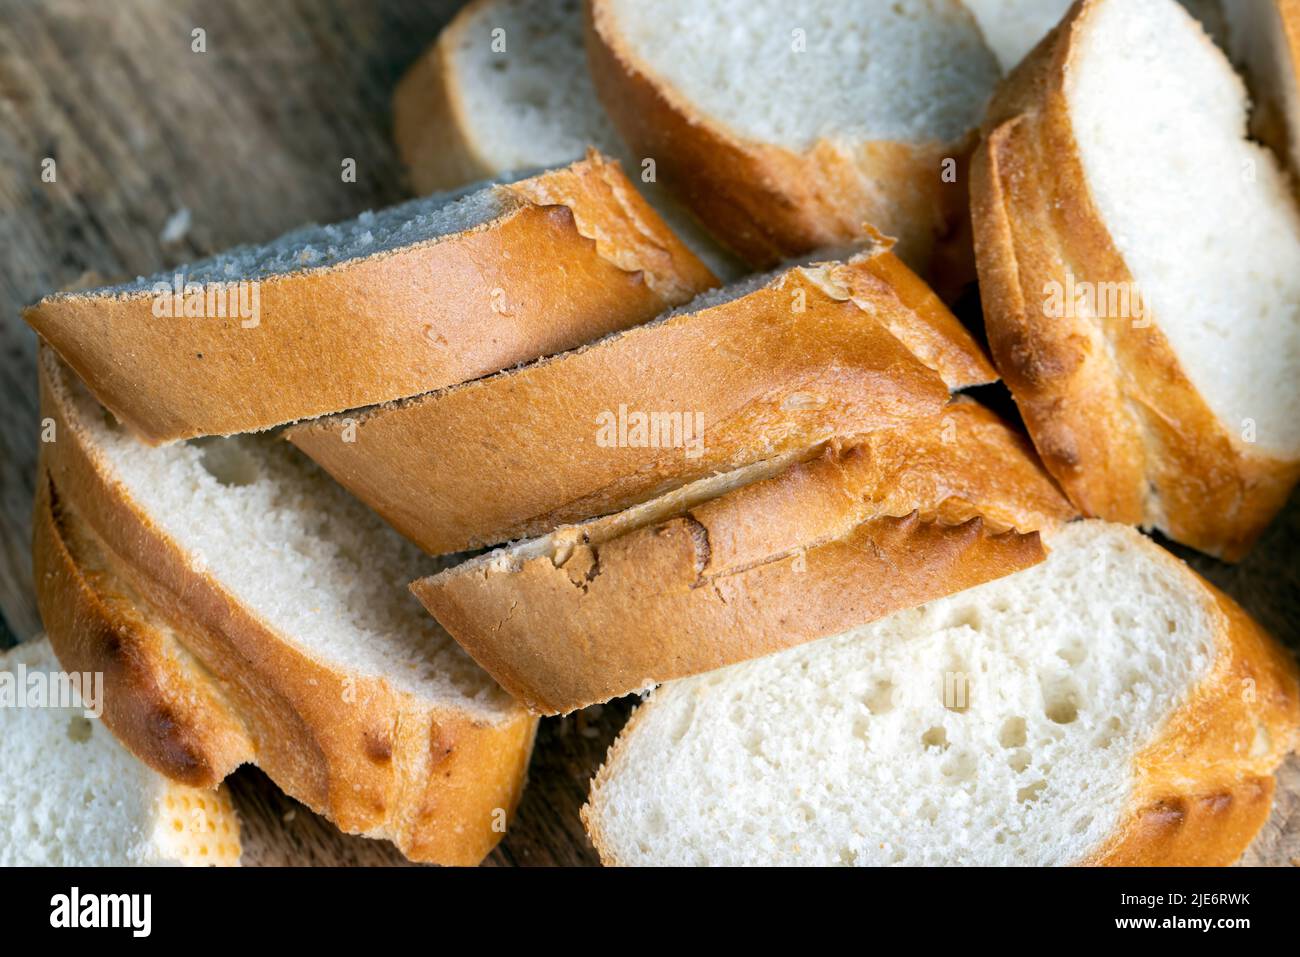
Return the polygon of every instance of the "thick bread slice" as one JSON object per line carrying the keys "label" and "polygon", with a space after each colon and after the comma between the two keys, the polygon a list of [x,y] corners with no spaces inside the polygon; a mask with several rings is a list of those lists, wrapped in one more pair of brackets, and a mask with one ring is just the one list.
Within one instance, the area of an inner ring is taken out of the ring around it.
{"label": "thick bread slice", "polygon": [[[286,422],[413,395],[464,381],[637,324],[715,284],[712,274],[668,230],[613,163],[594,153],[585,160],[514,182],[483,187],[452,202],[446,196],[418,200],[334,226],[304,228],[263,247],[242,247],[164,274],[94,291],[53,294],[25,311],[25,318],[63,357],[113,413],[149,443],[265,429]],[[187,305],[171,293],[176,275],[197,291]]]}
{"label": "thick bread slice", "polygon": [[1300,0],[1230,0],[1224,6],[1228,26],[1229,48],[1235,60],[1242,64],[1250,80],[1255,99],[1251,130],[1289,161],[1293,177],[1300,177]]}
{"label": "thick bread slice", "polygon": [[1032,565],[1043,558],[1036,534],[1017,534],[1070,518],[1072,509],[1036,464],[1026,443],[974,402],[959,400],[936,422],[866,436],[849,444],[829,443],[817,457],[773,475],[741,475],[703,482],[624,514],[598,519],[483,556],[412,584],[412,590],[453,635],[503,686],[536,712],[562,713],[676,678],[787,648]]}
{"label": "thick bread slice", "polygon": [[644,196],[679,237],[715,272],[725,279],[740,278],[742,266],[715,244],[671,194],[649,179],[639,159],[629,153],[605,115],[592,86],[583,44],[583,18],[579,0],[474,0],[459,11],[430,48],[407,72],[393,93],[394,140],[419,192],[453,189],[512,170],[547,167],[571,161],[593,146],[617,158]]}
{"label": "thick bread slice", "polygon": [[42,460],[33,516],[33,569],[38,606],[52,647],[64,665],[78,672],[103,673],[106,687],[113,690],[104,703],[102,718],[105,726],[151,768],[171,779],[200,788],[214,788],[241,764],[252,762],[256,748],[222,688],[186,648],[198,644],[192,636],[182,640],[127,579],[101,539],[53,490]]}
{"label": "thick bread slice", "polygon": [[368,411],[303,423],[288,430],[287,437],[413,541],[430,553],[451,552],[549,532],[558,525],[627,508],[689,481],[811,448],[829,438],[931,417],[941,411],[949,393],[935,366],[956,386],[991,380],[994,373],[969,335],[928,289],[882,246],[847,263],[821,263],[754,278],[700,299],[652,324],[623,332],[572,352],[429,396]]}
{"label": "thick bread slice", "polygon": [[[49,643],[42,637],[0,655],[0,692],[8,698],[0,714],[0,866],[104,867],[178,865],[238,866],[241,854],[239,822],[225,787],[207,790],[174,783],[137,761],[93,715],[95,703],[69,693],[75,676],[62,671]],[[94,686],[92,676],[76,676],[76,680]],[[34,697],[37,689],[43,689],[43,701]]]}
{"label": "thick bread slice", "polygon": [[[1086,0],[999,90],[974,164],[973,207],[983,303],[992,350],[1047,465],[1079,507],[1089,515],[1161,529],[1177,540],[1230,560],[1241,557],[1282,504],[1300,472],[1300,422],[1290,401],[1300,363],[1300,219],[1272,153],[1246,139],[1245,91],[1225,59],[1182,8],[1170,0],[1140,4]],[[1178,170],[1204,169],[1193,187]]]}
{"label": "thick bread slice", "polygon": [[899,3],[846,5],[828,0],[736,2],[588,0],[588,55],[596,89],[615,125],[637,155],[655,159],[659,175],[721,240],[753,265],[766,266],[826,245],[857,241],[866,222],[899,239],[901,257],[925,274],[937,242],[962,224],[967,201],[962,160],[1000,70],[972,17],[958,0],[905,0]]}
{"label": "thick bread slice", "polygon": [[1048,561],[1026,571],[800,648],[661,687],[633,716],[595,779],[583,818],[602,859],[608,864],[1227,865],[1238,858],[1268,817],[1277,767],[1300,740],[1300,681],[1294,660],[1234,603],[1132,528],[1081,521],[1048,536]]}
{"label": "thick bread slice", "polygon": [[[125,617],[54,641],[71,666],[112,662],[125,655],[162,684],[168,655],[178,665],[191,655],[203,667],[188,680],[212,690],[247,733],[254,761],[288,793],[350,832],[390,840],[412,860],[475,864],[495,845],[522,789],[536,723],[407,598],[399,585],[422,568],[436,568],[288,446],[272,437],[238,437],[150,450],[110,424],[105,413],[46,348],[41,363],[42,405],[56,438],[43,449],[64,526],[79,518],[63,543],[100,540],[105,552],[100,607],[116,608],[102,593],[131,596],[144,627]],[[158,729],[147,722],[118,723],[130,749],[146,758],[159,753]],[[37,579],[50,628],[68,619],[47,610],[77,597],[57,594],[48,568]],[[109,694],[149,694],[142,681],[127,683],[122,670],[106,666]],[[200,701],[173,714],[181,722],[205,720]],[[174,638],[185,654],[159,642],[158,635]],[[190,739],[207,740],[196,727]]]}

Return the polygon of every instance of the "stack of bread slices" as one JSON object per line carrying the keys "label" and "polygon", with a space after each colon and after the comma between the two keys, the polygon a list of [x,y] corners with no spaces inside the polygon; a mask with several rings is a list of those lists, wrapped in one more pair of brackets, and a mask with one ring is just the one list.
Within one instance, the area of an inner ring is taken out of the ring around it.
{"label": "stack of bread slices", "polygon": [[[16,860],[231,860],[238,852],[220,782],[245,762],[345,831],[388,840],[413,861],[472,865],[500,840],[524,786],[537,720],[639,692],[646,696],[595,779],[582,819],[603,861],[622,864],[1231,864],[1269,816],[1276,769],[1300,743],[1300,674],[1290,653],[1141,528],[1231,561],[1244,557],[1300,477],[1294,382],[1300,367],[1300,214],[1293,182],[1300,20],[1294,0],[1258,0],[1246,11],[1175,1],[797,3],[475,0],[459,14],[396,90],[397,141],[418,189],[453,190],[108,288],[53,294],[25,313],[39,335],[43,443],[33,539],[37,592],[50,644],[18,653],[105,681],[95,762],[139,770],[102,776],[136,837],[132,846],[98,846],[78,820],[5,820]],[[1,738],[6,768],[56,738],[44,776],[58,778],[66,715]],[[991,358],[949,306],[977,276]],[[204,812],[182,842],[158,825],[182,785]],[[1002,374],[1029,435],[980,402]]]}

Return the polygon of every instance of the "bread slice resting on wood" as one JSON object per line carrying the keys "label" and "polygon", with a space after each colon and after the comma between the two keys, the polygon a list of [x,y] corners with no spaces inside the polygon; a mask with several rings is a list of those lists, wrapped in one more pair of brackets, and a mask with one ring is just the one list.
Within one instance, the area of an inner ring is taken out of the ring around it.
{"label": "bread slice resting on wood", "polygon": [[1300,741],[1300,681],[1294,660],[1234,603],[1164,550],[1129,527],[1087,520],[1044,534],[1049,558],[1033,568],[792,650],[661,686],[631,718],[596,776],[582,817],[606,865],[1230,865],[1269,818],[1276,769]]}
{"label": "bread slice resting on wood", "polygon": [[412,861],[477,864],[501,838],[523,788],[536,722],[475,665],[400,586],[415,574],[439,567],[419,554],[288,445],[271,436],[239,436],[149,449],[117,425],[47,348],[41,360],[42,411],[52,424],[53,440],[42,447],[43,472],[35,519],[34,564],[38,603],[53,646],[66,668],[105,673],[105,723],[131,752],[169,778],[210,788],[241,763],[255,763],[287,793],[350,833],[391,840]]}
{"label": "bread slice resting on wood", "polygon": [[981,291],[990,346],[1045,463],[1078,507],[1087,515],[1159,529],[1178,541],[1229,560],[1241,558],[1284,502],[1300,473],[1300,422],[1292,399],[1300,364],[1300,216],[1282,169],[1271,151],[1248,139],[1245,86],[1196,22],[1174,1],[1084,0],[1005,84],[993,102],[974,164],[973,207]]}

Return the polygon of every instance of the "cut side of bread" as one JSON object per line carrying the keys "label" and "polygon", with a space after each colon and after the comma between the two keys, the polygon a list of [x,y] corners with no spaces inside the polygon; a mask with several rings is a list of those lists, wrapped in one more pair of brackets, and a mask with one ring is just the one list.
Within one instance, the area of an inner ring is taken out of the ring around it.
{"label": "cut side of bread", "polygon": [[[136,760],[95,717],[93,703],[68,691],[77,686],[62,668],[49,643],[42,637],[0,654],[0,684],[24,704],[8,701],[0,713],[0,866],[120,867],[125,866],[238,866],[241,854],[239,822],[226,789],[207,790],[174,783]],[[92,677],[77,675],[76,681],[94,684]]]}
{"label": "cut side of bread", "polygon": [[151,444],[267,429],[287,422],[405,397],[459,383],[635,325],[717,283],[706,267],[678,241],[612,162],[595,153],[576,163],[512,182],[479,187],[456,197],[436,196],[403,204],[334,226],[308,226],[261,247],[239,247],[216,257],[119,286],[50,295],[25,311],[24,317],[85,381],[95,396],[140,437]]}
{"label": "cut side of bread", "polygon": [[980,405],[959,398],[939,420],[824,446],[816,457],[776,472],[750,471],[703,481],[626,513],[597,519],[485,555],[414,583],[411,589],[458,641],[511,693],[539,713],[564,713],[666,681],[790,647],[1030,566],[1043,558],[1036,530],[1066,520],[1074,513],[1018,437]]}
{"label": "cut side of bread", "polygon": [[[47,348],[41,361],[42,414],[52,420],[55,437],[42,451],[53,484],[50,519],[37,521],[37,598],[59,656],[69,668],[104,671],[109,695],[134,696],[139,710],[163,709],[168,721],[116,719],[110,726],[136,755],[157,765],[175,737],[189,742],[216,777],[236,761],[255,762],[286,792],[351,833],[390,840],[411,860],[475,864],[497,843],[521,793],[536,723],[469,659],[400,587],[412,577],[437,568],[288,445],[270,436],[243,436],[149,449],[114,424]],[[92,595],[67,590],[72,573],[59,562],[86,565],[80,577]],[[203,688],[204,696],[169,697],[161,690],[178,685]],[[80,618],[61,607],[77,603],[90,610]],[[59,534],[59,540],[40,543],[43,528]],[[130,601],[136,612],[127,615],[116,596]],[[75,633],[52,634],[72,621]],[[210,730],[228,730],[226,745]]]}
{"label": "cut side of bread", "polygon": [[807,451],[830,438],[931,418],[942,410],[953,387],[992,380],[994,372],[968,333],[928,289],[882,245],[846,263],[817,263],[754,278],[702,297],[648,325],[618,333],[581,349],[418,399],[301,424],[285,435],[416,544],[431,553],[452,552],[545,533],[561,524],[628,508],[686,483],[751,464]]}
{"label": "cut side of bread", "polygon": [[633,715],[594,781],[583,819],[604,863],[628,865],[1227,865],[1238,858],[1267,819],[1274,787],[1273,772],[1300,740],[1300,682],[1294,660],[1233,603],[1172,556],[1129,527],[1080,521],[1048,536],[1049,557],[1034,568],[793,650],[663,686]]}
{"label": "cut side of bread", "polygon": [[720,240],[757,267],[829,245],[857,241],[866,222],[899,240],[899,256],[925,275],[937,244],[960,226],[966,211],[965,175],[959,166],[1001,70],[973,18],[958,0],[910,0],[886,5],[764,0],[741,5],[677,0],[648,4],[630,0],[589,0],[588,56],[595,87],[612,120],[636,155],[655,159],[659,175]]}
{"label": "cut side of bread", "polygon": [[1181,542],[1230,560],[1242,557],[1280,506],[1300,473],[1300,423],[1290,399],[1300,364],[1300,219],[1285,177],[1270,151],[1247,139],[1245,87],[1194,20],[1173,0],[1144,3],[1086,0],[998,91],[973,168],[973,211],[983,304],[991,348],[1047,466],[1085,514],[1160,529]]}
{"label": "cut side of bread", "polygon": [[1246,71],[1255,100],[1252,116],[1252,131],[1289,161],[1293,177],[1300,177],[1300,0],[1230,0],[1223,6],[1227,20],[1230,52]]}

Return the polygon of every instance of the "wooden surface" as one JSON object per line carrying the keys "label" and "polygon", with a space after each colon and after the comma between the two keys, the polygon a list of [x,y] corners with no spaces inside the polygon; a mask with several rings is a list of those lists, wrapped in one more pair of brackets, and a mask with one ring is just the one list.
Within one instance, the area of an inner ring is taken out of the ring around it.
{"label": "wooden surface", "polygon": [[[390,141],[389,97],[400,72],[422,51],[457,3],[429,0],[0,0],[0,486],[0,647],[33,636],[40,628],[30,585],[29,520],[37,439],[34,337],[18,317],[21,306],[92,271],[106,278],[149,273],[238,243],[268,239],[304,221],[336,221],[408,196]],[[631,707],[621,703],[544,722],[519,819],[489,864],[592,864],[595,858],[577,819],[588,781]],[[258,771],[245,769],[231,780],[245,825],[246,863],[273,864],[402,863],[390,845],[346,836],[278,792]],[[1233,569],[1193,555],[1195,565],[1296,648],[1300,511],[1294,503],[1247,562]],[[1294,760],[1283,771],[1273,820],[1247,856],[1247,863],[1300,863],[1300,761]],[[183,241],[163,244],[158,236],[169,216],[183,207],[192,212],[192,226]],[[57,182],[41,182],[41,162],[48,156],[56,160]],[[356,160],[356,183],[344,183],[339,172],[345,158]],[[206,30],[207,53],[191,51],[193,29]]]}

